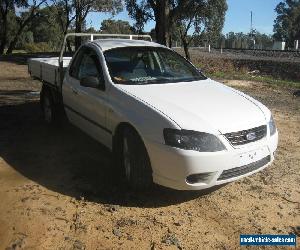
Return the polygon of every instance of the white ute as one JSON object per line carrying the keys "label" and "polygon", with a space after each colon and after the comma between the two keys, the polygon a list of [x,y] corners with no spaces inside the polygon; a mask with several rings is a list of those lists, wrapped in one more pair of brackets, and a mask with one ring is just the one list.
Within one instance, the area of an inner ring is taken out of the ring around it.
{"label": "white ute", "polygon": [[[234,181],[257,172],[268,166],[273,160],[278,141],[278,133],[270,110],[258,101],[239,91],[207,78],[189,62],[171,49],[153,42],[149,36],[111,35],[103,39],[107,35],[91,34],[68,34],[65,38],[60,57],[29,59],[29,71],[33,77],[41,79],[43,83],[40,100],[45,121],[49,123],[56,123],[62,106],[70,122],[109,148],[115,155],[114,159],[130,185],[135,188],[147,188],[153,183],[180,190],[199,190]],[[90,36],[90,40],[81,46],[72,58],[63,58],[64,47],[68,36]],[[101,40],[94,40],[94,36],[101,36]]]}

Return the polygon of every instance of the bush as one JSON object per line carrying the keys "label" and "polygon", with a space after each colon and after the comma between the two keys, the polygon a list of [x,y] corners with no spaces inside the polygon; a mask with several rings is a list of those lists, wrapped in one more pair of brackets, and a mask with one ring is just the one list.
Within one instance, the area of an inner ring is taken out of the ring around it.
{"label": "bush", "polygon": [[37,43],[28,43],[26,44],[24,49],[29,53],[44,52],[48,52],[52,51],[52,49],[49,45],[48,43],[44,42],[41,42]]}

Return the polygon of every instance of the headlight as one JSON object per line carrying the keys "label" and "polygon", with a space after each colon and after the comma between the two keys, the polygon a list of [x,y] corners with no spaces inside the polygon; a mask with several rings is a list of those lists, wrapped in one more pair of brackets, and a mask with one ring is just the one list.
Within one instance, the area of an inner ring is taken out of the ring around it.
{"label": "headlight", "polygon": [[183,149],[189,150],[193,150],[203,152],[212,152],[221,151],[226,149],[225,147],[219,139],[215,136],[211,134],[200,132],[185,130],[168,129],[164,129],[163,133],[166,145]]}
{"label": "headlight", "polygon": [[272,115],[271,118],[269,122],[270,136],[274,135],[276,132],[276,126]]}

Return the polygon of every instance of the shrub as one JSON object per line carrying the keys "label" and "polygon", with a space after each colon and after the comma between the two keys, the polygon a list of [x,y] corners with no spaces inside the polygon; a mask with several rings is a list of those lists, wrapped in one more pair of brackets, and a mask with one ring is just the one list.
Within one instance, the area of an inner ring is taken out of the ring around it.
{"label": "shrub", "polygon": [[29,53],[44,52],[48,52],[52,51],[52,48],[50,47],[48,43],[44,42],[41,42],[37,43],[27,43],[25,46],[25,50]]}

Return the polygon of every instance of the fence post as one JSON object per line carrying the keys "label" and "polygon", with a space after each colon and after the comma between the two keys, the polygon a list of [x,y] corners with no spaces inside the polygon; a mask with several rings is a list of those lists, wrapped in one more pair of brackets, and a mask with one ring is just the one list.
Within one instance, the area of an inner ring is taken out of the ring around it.
{"label": "fence post", "polygon": [[299,40],[295,40],[295,50],[298,50],[299,48]]}
{"label": "fence post", "polygon": [[209,54],[211,51],[211,45],[209,43],[208,48]]}

